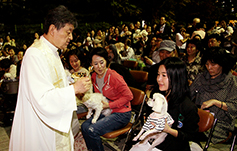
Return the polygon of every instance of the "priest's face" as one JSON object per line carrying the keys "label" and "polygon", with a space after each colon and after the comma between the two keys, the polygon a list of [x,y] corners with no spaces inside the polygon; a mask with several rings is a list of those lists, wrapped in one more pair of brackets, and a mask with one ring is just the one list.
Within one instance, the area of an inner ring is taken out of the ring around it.
{"label": "priest's face", "polygon": [[103,57],[96,55],[95,54],[92,58],[92,65],[94,68],[94,69],[98,76],[98,78],[102,78],[103,77],[105,73],[107,68],[106,65],[107,62],[106,61]]}
{"label": "priest's face", "polygon": [[74,26],[71,24],[66,24],[65,26],[58,30],[55,28],[52,33],[53,33],[53,43],[56,47],[60,49],[64,49],[67,48],[67,47],[69,43],[73,38],[72,33],[74,29]]}

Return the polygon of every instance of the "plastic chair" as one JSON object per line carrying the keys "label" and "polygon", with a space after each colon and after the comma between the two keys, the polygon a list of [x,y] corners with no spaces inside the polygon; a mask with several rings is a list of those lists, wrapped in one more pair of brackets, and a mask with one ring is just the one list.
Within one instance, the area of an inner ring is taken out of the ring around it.
{"label": "plastic chair", "polygon": [[145,91],[146,89],[146,83],[148,80],[148,73],[147,71],[135,70],[131,70],[129,71],[137,83],[138,87],[137,85],[137,88],[142,90]]}
{"label": "plastic chair", "polygon": [[147,82],[148,78],[148,72],[147,71],[135,70],[130,70],[130,72],[134,78],[138,83],[142,83]]}
{"label": "plastic chair", "polygon": [[3,121],[5,126],[10,126],[12,124],[15,111],[16,104],[17,100],[18,93],[19,81],[6,81],[4,80],[0,86],[0,93],[2,93],[2,98],[3,100],[1,109],[3,112]]}
{"label": "plastic chair", "polygon": [[232,145],[231,143],[230,151],[233,151],[234,150],[235,142],[236,144],[237,131],[237,127],[235,125],[235,128],[233,132],[232,131],[233,138]]}
{"label": "plastic chair", "polygon": [[89,112],[85,112],[77,114],[78,119],[82,119],[81,118],[86,116],[88,113]]}
{"label": "plastic chair", "polygon": [[199,125],[199,132],[204,132],[210,129],[211,129],[209,134],[208,139],[203,149],[203,151],[206,151],[208,148],[211,141],[212,136],[217,120],[218,119],[214,117],[212,113],[211,115],[211,113],[201,109],[198,109],[198,113],[200,118],[198,125]]}
{"label": "plastic chair", "polygon": [[[102,136],[103,137],[107,139],[113,139],[119,136],[128,132],[127,136],[131,130],[138,122],[140,118],[139,118],[141,114],[142,110],[145,100],[146,96],[145,92],[136,88],[130,87],[129,87],[133,94],[133,100],[131,100],[132,109],[132,113],[134,113],[129,123],[123,128],[107,133]],[[112,150],[116,151],[117,150],[110,145],[110,144],[105,141],[103,141],[105,145],[111,149]],[[122,151],[124,149],[125,145],[125,143],[123,147]]]}
{"label": "plastic chair", "polygon": [[138,62],[137,61],[129,60],[124,60],[123,62],[123,66],[127,67],[129,69],[136,69],[138,65]]}

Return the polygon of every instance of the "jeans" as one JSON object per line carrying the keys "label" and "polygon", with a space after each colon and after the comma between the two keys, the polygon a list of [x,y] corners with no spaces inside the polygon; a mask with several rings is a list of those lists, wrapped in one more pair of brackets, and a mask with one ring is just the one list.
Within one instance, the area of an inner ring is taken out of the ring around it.
{"label": "jeans", "polygon": [[100,137],[101,136],[107,133],[124,127],[127,125],[131,118],[131,111],[123,113],[113,113],[110,115],[105,117],[105,116],[101,114],[99,118],[95,124],[92,124],[91,121],[93,117],[93,116],[84,122],[81,126],[81,130],[87,146],[88,150],[97,151],[104,151],[103,144],[102,146],[102,141]]}

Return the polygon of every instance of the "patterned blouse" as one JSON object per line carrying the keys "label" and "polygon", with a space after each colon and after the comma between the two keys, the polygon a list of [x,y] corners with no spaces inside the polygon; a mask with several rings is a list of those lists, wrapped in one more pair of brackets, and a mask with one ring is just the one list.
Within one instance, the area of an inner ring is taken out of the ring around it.
{"label": "patterned blouse", "polygon": [[185,55],[181,58],[185,63],[187,67],[188,75],[188,80],[193,82],[198,74],[199,73],[203,71],[203,66],[201,64],[201,58],[200,53],[199,51],[193,62],[189,62],[188,60],[188,56],[186,55]]}

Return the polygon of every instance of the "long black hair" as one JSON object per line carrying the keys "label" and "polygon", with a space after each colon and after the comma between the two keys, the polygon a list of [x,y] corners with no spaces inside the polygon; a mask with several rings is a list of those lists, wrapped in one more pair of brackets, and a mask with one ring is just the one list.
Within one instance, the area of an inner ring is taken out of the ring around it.
{"label": "long black hair", "polygon": [[178,104],[183,101],[183,99],[185,96],[190,97],[190,91],[188,82],[186,66],[184,62],[180,59],[176,57],[168,57],[160,62],[160,65],[164,65],[166,69],[167,75],[169,80],[169,84],[168,91],[166,91],[167,99],[169,103],[169,108],[173,108],[174,107]]}
{"label": "long black hair", "polygon": [[66,60],[69,66],[69,69],[73,69],[72,68],[70,64],[70,56],[74,56],[73,55],[77,56],[77,57],[80,61],[81,66],[84,67],[85,67],[85,63],[88,63],[86,62],[85,62],[85,58],[82,52],[78,49],[71,49],[73,50],[69,50],[66,55]]}
{"label": "long black hair", "polygon": [[114,44],[110,44],[109,47],[110,50],[112,50],[112,52],[114,55],[114,57],[112,61],[110,62],[114,61],[113,62],[121,64],[121,59],[117,51],[117,49],[115,45]]}

